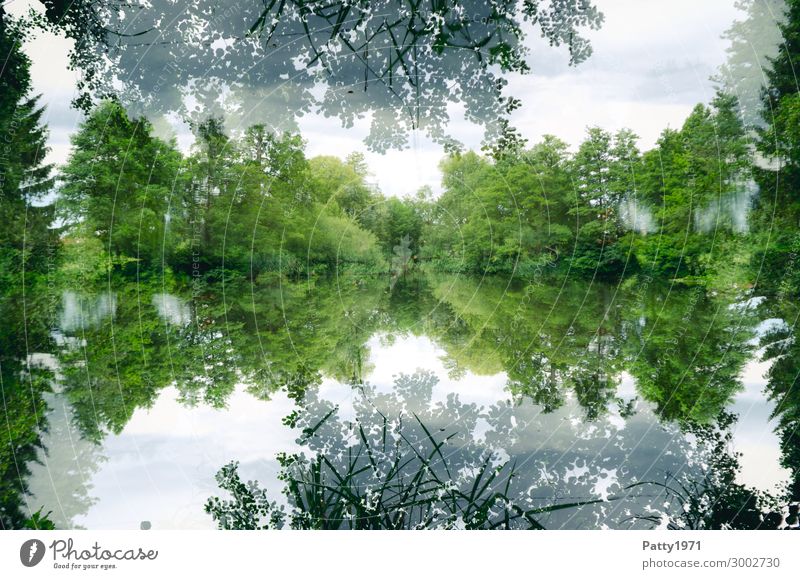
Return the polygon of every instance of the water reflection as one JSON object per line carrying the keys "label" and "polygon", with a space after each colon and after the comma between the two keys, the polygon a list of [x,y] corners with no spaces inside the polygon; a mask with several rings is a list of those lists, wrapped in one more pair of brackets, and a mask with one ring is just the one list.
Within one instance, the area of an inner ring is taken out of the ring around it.
{"label": "water reflection", "polygon": [[105,292],[93,296],[81,295],[74,291],[68,290],[63,292],[62,299],[62,306],[59,325],[60,329],[67,333],[79,334],[81,330],[87,327],[94,327],[109,318],[113,318],[116,312],[116,294]]}
{"label": "water reflection", "polygon": [[[437,448],[428,473],[463,493],[483,469],[501,469],[484,492],[510,500],[485,507],[480,524],[474,513],[431,507],[444,518],[430,519],[420,511],[404,518],[404,525],[597,528],[785,525],[796,478],[791,453],[792,401],[771,404],[753,388],[759,354],[773,359],[788,326],[759,321],[781,317],[758,303],[702,291],[638,285],[612,286],[584,283],[530,284],[418,273],[397,279],[341,276],[292,282],[284,279],[254,285],[233,281],[224,290],[112,280],[96,290],[63,294],[59,347],[50,346],[57,359],[51,394],[45,395],[50,433],[40,440],[47,451],[28,477],[32,505],[44,504],[60,527],[136,528],[146,519],[156,528],[209,527],[215,522],[202,512],[205,500],[220,493],[213,476],[223,464],[238,460],[241,477],[258,480],[289,522],[297,501],[281,493],[292,475],[303,479],[319,456],[330,462],[329,477],[354,466],[346,459],[359,447],[374,448],[384,420],[404,428],[393,436]],[[777,424],[777,438],[765,439],[780,464],[738,460],[736,449],[760,455],[765,433]],[[777,401],[780,371],[792,359],[789,353],[771,367],[768,394]],[[377,488],[387,473],[379,471],[352,478],[354,488]],[[279,462],[280,453],[304,455],[306,462]],[[730,408],[741,414],[738,424],[724,412]],[[506,525],[504,517],[511,511],[519,515]],[[713,505],[697,497],[716,495]],[[75,304],[90,311],[78,317]],[[675,492],[692,487],[691,497]]]}
{"label": "water reflection", "polygon": [[75,429],[72,409],[64,397],[57,394],[46,394],[45,400],[51,410],[48,416],[49,429],[42,441],[43,448],[38,453],[37,462],[32,463],[29,490],[31,495],[30,503],[36,505],[46,505],[46,510],[52,512],[49,516],[58,529],[81,528],[79,523],[99,501],[93,492],[94,481],[107,460],[106,449],[81,436]]}
{"label": "water reflection", "polygon": [[[432,372],[397,375],[391,390],[384,392],[369,384],[359,386],[351,399],[353,419],[341,420],[332,404],[311,391],[307,394],[296,425],[306,430],[322,423],[307,440],[306,450],[309,454],[328,456],[340,472],[347,469],[339,463],[361,446],[376,446],[385,420],[390,420],[396,436],[402,436],[412,447],[421,448],[430,437],[443,443],[429,465],[440,479],[448,481],[466,493],[474,483],[476,473],[488,458],[492,467],[506,466],[505,471],[485,489],[485,494],[504,492],[504,496],[513,497],[514,507],[534,512],[535,523],[546,528],[592,528],[601,524],[619,526],[620,521],[608,520],[612,505],[597,500],[620,502],[621,512],[646,508],[659,493],[658,487],[645,493],[643,488],[629,486],[648,477],[661,480],[666,472],[679,473],[691,468],[688,445],[674,428],[655,426],[651,411],[644,409],[628,420],[620,420],[619,414],[610,414],[594,422],[585,421],[579,401],[573,397],[555,412],[545,412],[541,406],[528,401],[517,404],[503,396],[486,406],[462,402],[457,392],[450,392],[444,400],[433,402],[433,391],[439,381]],[[356,430],[367,432],[373,437],[366,442],[360,441]],[[352,486],[370,488],[370,481],[357,479]],[[575,508],[549,511],[550,507],[577,504]],[[521,520],[522,528],[529,528],[529,521]]]}
{"label": "water reflection", "polygon": [[157,293],[152,295],[152,302],[156,309],[160,318],[167,322],[177,326],[186,326],[191,320],[191,310],[188,304],[177,296],[166,293]]}

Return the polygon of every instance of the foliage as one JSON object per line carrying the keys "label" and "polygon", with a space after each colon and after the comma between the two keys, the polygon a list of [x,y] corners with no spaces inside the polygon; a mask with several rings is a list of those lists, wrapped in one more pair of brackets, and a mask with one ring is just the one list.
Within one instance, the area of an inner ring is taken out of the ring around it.
{"label": "foliage", "polygon": [[[297,135],[271,133],[262,125],[251,126],[239,140],[232,140],[224,133],[221,122],[215,118],[196,127],[197,140],[193,154],[184,159],[174,145],[154,137],[152,127],[145,119],[132,120],[118,103],[106,102],[91,113],[73,139],[73,151],[63,172],[60,190],[61,214],[69,225],[70,243],[91,246],[97,238],[103,243],[109,268],[135,262],[137,270],[168,267],[188,273],[224,268],[256,275],[264,270],[277,269],[291,273],[301,264],[367,263],[380,270],[384,263],[373,234],[363,229],[355,219],[363,203],[372,203],[373,193],[363,185],[363,175],[353,174],[350,183],[338,183],[326,171],[332,163],[309,163],[303,154],[303,142]],[[349,186],[364,192],[361,196],[342,197],[335,188]]]}
{"label": "foliage", "polygon": [[79,130],[72,138],[73,150],[61,176],[62,184],[59,190],[61,217],[84,237],[101,239],[109,261],[124,256],[156,264],[166,256],[161,253],[170,246],[165,243],[165,233],[170,213],[170,198],[174,183],[177,179],[180,156],[173,143],[166,143],[152,136],[152,126],[145,119],[131,120],[119,104],[109,101],[99,106],[82,124]]}
{"label": "foliage", "polygon": [[550,264],[585,277],[604,277],[614,279],[643,270],[674,279],[714,284],[718,264],[729,262],[728,255],[737,248],[726,241],[739,238],[747,229],[746,219],[750,201],[750,161],[744,129],[736,114],[736,99],[720,93],[710,106],[698,105],[679,131],[665,130],[654,149],[640,154],[636,135],[625,129],[613,134],[592,126],[575,154],[570,154],[566,144],[549,135],[529,149],[515,149],[489,159],[472,153],[454,153],[442,162],[444,193],[428,213],[432,215],[422,237],[422,257],[445,270],[533,277]]}
{"label": "foliage", "polygon": [[[796,524],[800,486],[797,313],[800,200],[800,103],[797,84],[800,2],[789,0],[767,76],[758,131],[753,131],[754,88],[737,86],[743,49],[777,3],[742,2],[750,16],[727,34],[734,43],[717,97],[695,107],[678,129],[665,129],[652,149],[640,152],[635,133],[591,127],[574,151],[553,135],[529,146],[506,117],[519,103],[504,93],[500,72],[525,72],[521,22],[536,22],[551,42],[569,44],[574,62],[588,55],[588,45],[575,31],[600,24],[600,14],[587,2],[557,2],[545,13],[537,2],[499,3],[491,21],[469,21],[462,2],[422,3],[393,23],[372,14],[380,2],[289,3],[246,6],[240,18],[216,22],[225,51],[175,26],[177,44],[163,43],[161,57],[187,42],[194,57],[221,56],[210,73],[191,152],[182,154],[174,140],[160,138],[142,111],[168,112],[193,91],[194,66],[176,70],[168,91],[153,72],[164,60],[140,58],[152,31],[123,32],[111,26],[133,6],[45,0],[44,23],[78,40],[72,63],[86,71],[80,103],[88,111],[57,182],[46,162],[47,132],[37,98],[30,93],[29,62],[20,49],[30,21],[13,21],[0,6],[0,50],[6,57],[0,82],[0,223],[0,383],[6,426],[0,447],[0,528],[51,528],[52,520],[28,505],[30,467],[41,451],[53,374],[31,362],[36,352],[57,352],[60,389],[83,436],[93,442],[123,430],[137,409],[151,407],[166,386],[176,387],[181,404],[224,407],[238,383],[262,400],[283,389],[301,405],[325,376],[365,388],[371,336],[428,335],[444,350],[443,360],[452,377],[506,373],[511,409],[531,404],[551,416],[575,402],[588,424],[638,412],[637,400],[699,439],[712,458],[701,477],[669,475],[660,488],[680,510],[669,521],[676,528],[757,528]],[[490,449],[463,446],[443,452],[460,433],[443,434],[418,416],[334,425],[331,415],[298,414],[290,422],[303,426],[310,454],[280,457],[289,510],[240,478],[235,462],[222,468],[217,481],[233,500],[211,499],[206,508],[223,528],[474,528],[543,527],[540,515],[599,501],[536,507],[519,499],[517,470]],[[316,104],[348,125],[364,111],[376,112],[368,144],[379,150],[403,144],[407,130],[421,128],[451,151],[441,162],[443,194],[423,190],[402,198],[386,197],[371,182],[364,156],[307,158],[303,138],[265,112],[293,119]],[[772,497],[735,482],[739,459],[728,451],[732,418],[723,412],[739,389],[759,319],[786,320],[761,335],[782,458],[792,477],[783,497]],[[251,73],[267,75],[276,99],[263,99],[260,121],[237,132],[213,112],[221,82],[243,72],[237,67],[286,33],[299,33],[309,47],[300,79],[283,42],[271,52],[274,62]],[[465,100],[468,116],[497,134],[482,154],[460,150],[445,133],[447,105]],[[126,95],[103,95],[105,80],[90,48],[106,48],[117,45],[107,56],[117,73],[142,64]],[[399,50],[374,57],[365,77],[359,50],[377,42]],[[617,391],[623,371],[634,377],[637,399],[625,400]],[[333,70],[322,98],[306,90]],[[744,300],[757,295],[767,298],[757,317]],[[202,1],[187,14],[207,20]],[[91,107],[89,93],[110,97]],[[133,96],[144,109],[121,105]],[[358,37],[377,26],[371,41]],[[244,35],[224,37],[236,25]],[[443,276],[442,271],[485,275]],[[757,134],[757,156],[749,142]]]}
{"label": "foliage", "polygon": [[25,529],[36,530],[55,530],[55,525],[51,519],[49,518],[52,512],[42,514],[43,507],[34,513],[25,521],[24,526]]}
{"label": "foliage", "polygon": [[726,60],[714,79],[726,93],[735,95],[739,103],[739,114],[747,127],[764,126],[764,120],[761,116],[764,77],[771,69],[770,60],[776,57],[784,38],[778,25],[785,20],[786,0],[735,0],[736,7],[746,16],[742,19],[734,21],[730,28],[723,33],[723,38],[729,42]]}
{"label": "foliage", "polygon": [[[668,518],[667,527],[673,529],[710,530],[718,529],[739,530],[776,529],[783,525],[783,516],[774,510],[777,506],[776,498],[766,493],[739,483],[735,480],[741,468],[739,462],[740,455],[730,450],[732,435],[730,428],[735,422],[736,416],[723,412],[712,425],[694,426],[688,430],[696,437],[699,451],[708,463],[704,466],[702,476],[669,475],[664,483],[641,483],[663,488],[665,501],[675,501],[679,505],[678,514]],[[656,514],[634,517],[658,523],[662,523],[662,515]]]}
{"label": "foliage", "polygon": [[44,417],[47,411],[44,395],[50,388],[51,373],[31,362],[30,353],[49,350],[53,347],[51,333],[54,302],[49,276],[58,264],[57,232],[50,228],[54,209],[44,198],[52,185],[51,166],[43,162],[46,153],[47,129],[41,124],[43,110],[30,93],[29,61],[21,51],[20,45],[25,39],[24,32],[6,18],[0,7],[0,51],[4,58],[0,80],[0,176],[0,323],[0,412],[4,418],[0,438],[0,529],[20,528],[26,519],[29,464],[36,459],[42,436],[47,427]]}

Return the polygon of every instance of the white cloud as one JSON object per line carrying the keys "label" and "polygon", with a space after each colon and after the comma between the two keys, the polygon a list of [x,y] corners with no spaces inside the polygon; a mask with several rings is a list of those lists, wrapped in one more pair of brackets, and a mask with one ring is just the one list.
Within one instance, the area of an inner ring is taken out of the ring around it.
{"label": "white cloud", "polygon": [[[612,130],[627,126],[640,135],[642,147],[651,147],[665,126],[678,127],[696,103],[710,100],[714,89],[709,77],[724,60],[725,41],[719,37],[739,14],[731,0],[678,0],[667,2],[656,0],[597,0],[606,17],[603,27],[589,34],[594,47],[594,56],[577,67],[569,67],[566,50],[549,47],[532,31],[530,37],[532,74],[510,78],[509,93],[521,98],[524,104],[514,115],[515,124],[533,142],[544,134],[554,134],[576,146],[588,125],[598,125]],[[66,160],[69,144],[68,138],[81,116],[67,108],[74,92],[76,74],[67,69],[68,41],[43,34],[25,47],[33,62],[32,74],[36,91],[41,92],[49,110],[48,121],[51,127],[51,160],[60,163]],[[412,135],[410,147],[403,151],[366,155],[375,179],[385,193],[398,196],[411,194],[425,184],[439,191],[440,179],[437,166],[443,150],[422,137]],[[362,140],[367,133],[367,119],[343,130],[337,120],[308,115],[300,121],[310,156],[324,154],[343,156],[352,151],[365,150]],[[474,149],[480,146],[479,133],[462,119],[452,122],[452,131]],[[187,144],[185,130],[178,133],[182,146]],[[14,3],[14,10],[24,9],[24,3]]]}

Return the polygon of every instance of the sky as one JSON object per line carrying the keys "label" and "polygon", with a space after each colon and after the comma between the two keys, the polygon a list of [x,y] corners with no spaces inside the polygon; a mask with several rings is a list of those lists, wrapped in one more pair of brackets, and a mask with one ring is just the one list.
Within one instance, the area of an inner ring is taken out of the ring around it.
{"label": "sky", "polygon": [[[710,78],[725,59],[726,42],[720,36],[740,14],[733,0],[595,0],[606,19],[600,30],[587,32],[594,49],[592,57],[575,67],[569,67],[566,48],[553,48],[534,35],[529,36],[531,75],[511,75],[508,93],[521,98],[523,105],[513,116],[514,124],[532,144],[545,134],[554,134],[575,148],[590,125],[613,131],[626,126],[640,136],[641,149],[651,148],[664,127],[678,128],[696,103],[707,102],[714,96],[714,85]],[[438,164],[443,154],[441,147],[418,135],[412,135],[410,148],[384,154],[367,152],[362,142],[369,128],[366,120],[344,131],[337,120],[308,115],[299,122],[309,155],[336,155],[342,157],[353,151],[365,152],[374,181],[386,195],[406,196],[427,185],[437,192],[441,191]],[[82,118],[69,104],[74,94],[76,75],[67,68],[68,41],[49,35],[43,35],[29,42],[25,51],[31,56],[33,84],[47,108],[46,121],[50,128],[50,162],[65,163],[69,153],[69,138]],[[463,120],[454,120],[449,129],[470,148],[480,147],[480,130]],[[187,130],[178,128],[177,138],[185,151],[193,140]],[[11,0],[6,9],[13,13],[23,10],[30,0]]]}

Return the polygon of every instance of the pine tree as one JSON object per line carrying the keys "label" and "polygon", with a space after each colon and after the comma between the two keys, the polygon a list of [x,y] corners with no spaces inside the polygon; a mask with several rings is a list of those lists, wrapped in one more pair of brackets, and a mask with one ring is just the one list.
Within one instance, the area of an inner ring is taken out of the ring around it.
{"label": "pine tree", "polygon": [[46,427],[42,421],[47,408],[42,393],[50,386],[46,374],[29,364],[29,352],[48,351],[50,337],[50,300],[37,299],[30,296],[46,296],[48,288],[42,281],[55,257],[56,233],[51,229],[52,209],[42,197],[52,189],[51,167],[45,163],[47,130],[41,123],[43,110],[30,93],[29,61],[20,48],[24,37],[14,21],[10,21],[0,6],[0,76],[0,169],[0,313],[0,409],[4,422],[0,442],[0,529],[21,528],[32,513],[25,508],[29,470],[27,464],[36,458],[41,442],[40,433]]}

